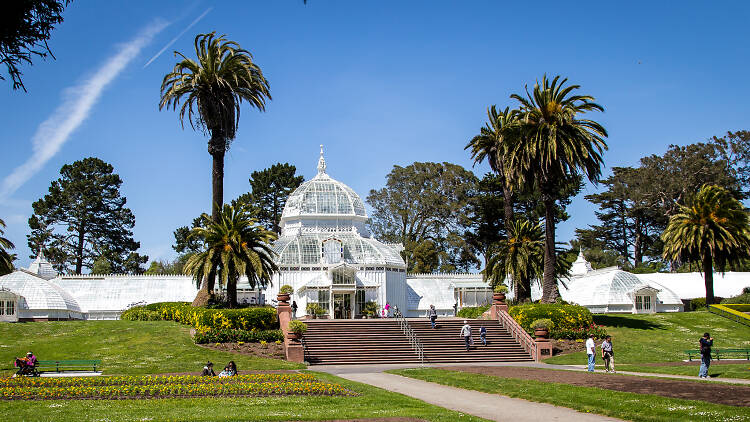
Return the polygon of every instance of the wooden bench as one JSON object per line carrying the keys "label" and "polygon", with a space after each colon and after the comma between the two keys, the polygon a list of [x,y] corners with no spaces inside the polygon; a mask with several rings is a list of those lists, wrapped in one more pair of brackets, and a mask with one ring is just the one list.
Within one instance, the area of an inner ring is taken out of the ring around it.
{"label": "wooden bench", "polygon": [[[717,360],[721,360],[722,356],[726,359],[729,356],[738,356],[746,358],[748,360],[750,360],[750,349],[747,348],[743,349],[712,349],[712,359]],[[689,361],[692,361],[693,354],[696,358],[700,357],[700,350],[683,350],[687,355],[688,353]]]}
{"label": "wooden bench", "polygon": [[51,372],[74,371],[90,370],[97,371],[97,366],[101,366],[101,360],[37,360],[35,367],[38,372]]}

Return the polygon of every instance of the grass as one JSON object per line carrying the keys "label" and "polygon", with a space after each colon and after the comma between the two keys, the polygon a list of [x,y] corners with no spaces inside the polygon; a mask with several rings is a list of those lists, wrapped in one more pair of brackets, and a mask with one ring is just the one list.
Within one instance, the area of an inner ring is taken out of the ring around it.
{"label": "grass", "polygon": [[322,373],[314,373],[322,381],[340,384],[358,393],[356,397],[321,397],[299,396],[247,398],[198,398],[131,400],[80,400],[0,401],[0,414],[13,415],[14,421],[129,421],[266,421],[313,420],[396,417],[414,417],[436,422],[450,422],[455,421],[478,422],[483,419],[451,411],[408,397]]}
{"label": "grass", "polygon": [[697,420],[712,421],[750,421],[750,413],[746,408],[715,404],[706,402],[668,398],[659,396],[614,391],[590,387],[574,386],[563,384],[507,378],[430,368],[432,369],[412,369],[388,371],[392,373],[422,380],[466,389],[548,403],[573,409],[583,412],[600,414],[632,421],[693,421]]}
{"label": "grass", "polygon": [[[615,354],[616,364],[629,364],[678,361],[688,359],[683,350],[698,349],[698,341],[704,332],[709,332],[714,339],[714,348],[750,348],[750,327],[739,324],[705,311],[665,313],[646,315],[594,315],[595,323],[605,326],[608,332],[612,337]],[[556,364],[584,364],[586,360],[585,351],[547,358],[544,362]],[[718,365],[711,369],[720,372]]]}
{"label": "grass", "polygon": [[[96,359],[102,360],[102,372],[108,375],[135,375],[200,371],[207,360],[211,360],[221,369],[229,360],[234,360],[240,370],[295,369],[303,368],[305,365],[279,360],[262,358],[212,350],[193,344],[189,334],[189,327],[168,321],[60,321],[60,322],[8,323],[0,324],[0,369],[12,368],[14,358],[32,350],[39,360]],[[12,372],[6,370],[4,376]]]}
{"label": "grass", "polygon": [[[649,366],[626,364],[620,365],[615,361],[617,371],[624,371],[652,373],[693,376],[697,377],[699,369],[699,363],[691,366]],[[750,362],[744,362],[746,363],[714,365],[711,365],[709,369],[709,375],[713,377],[725,378],[750,379]],[[602,370],[604,369],[602,364]]]}

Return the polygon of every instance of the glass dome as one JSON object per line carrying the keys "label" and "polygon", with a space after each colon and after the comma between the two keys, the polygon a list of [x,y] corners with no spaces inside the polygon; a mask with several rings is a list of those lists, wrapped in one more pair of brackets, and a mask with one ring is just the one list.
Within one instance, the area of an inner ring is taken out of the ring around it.
{"label": "glass dome", "polygon": [[55,310],[68,311],[80,317],[81,309],[78,303],[69,293],[52,282],[40,277],[25,270],[16,270],[13,273],[0,277],[0,288],[4,288],[24,298],[25,302],[19,306],[20,309],[39,310]]}
{"label": "glass dome", "polygon": [[326,165],[321,147],[321,154],[319,159],[317,176],[299,186],[288,198],[282,214],[282,224],[296,218],[309,216],[322,217],[329,216],[355,218],[365,220],[367,216],[363,202],[359,196],[347,185],[332,178],[326,174]]}
{"label": "glass dome", "polygon": [[353,232],[348,233],[303,233],[297,236],[282,236],[274,244],[274,251],[278,254],[277,265],[284,266],[330,264],[335,264],[323,258],[324,252],[323,247],[324,241],[333,238],[341,242],[343,249],[343,261],[349,264],[356,264],[387,265],[401,267],[405,266],[403,260],[396,249],[389,245],[384,244],[374,239],[362,237]]}

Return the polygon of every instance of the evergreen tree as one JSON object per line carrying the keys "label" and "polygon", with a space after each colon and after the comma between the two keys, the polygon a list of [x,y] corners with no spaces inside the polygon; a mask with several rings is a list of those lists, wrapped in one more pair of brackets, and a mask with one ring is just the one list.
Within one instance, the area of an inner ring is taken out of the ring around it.
{"label": "evergreen tree", "polygon": [[132,269],[132,262],[144,259],[131,256],[141,245],[133,239],[134,215],[126,206],[126,198],[120,195],[121,178],[113,172],[112,166],[97,158],[87,158],[64,166],[60,170],[61,177],[51,183],[48,194],[32,204],[34,213],[29,220],[31,232],[27,237],[33,259],[41,246],[50,261],[59,272],[81,274],[84,267],[92,270],[95,259],[105,251],[113,269],[118,272]]}
{"label": "evergreen tree", "polygon": [[304,176],[296,176],[296,167],[287,163],[277,163],[269,168],[253,172],[249,180],[251,187],[251,192],[241,196],[235,201],[246,203],[257,211],[255,217],[261,225],[274,231],[278,235],[281,231],[279,225],[282,212],[288,196],[304,182]]}

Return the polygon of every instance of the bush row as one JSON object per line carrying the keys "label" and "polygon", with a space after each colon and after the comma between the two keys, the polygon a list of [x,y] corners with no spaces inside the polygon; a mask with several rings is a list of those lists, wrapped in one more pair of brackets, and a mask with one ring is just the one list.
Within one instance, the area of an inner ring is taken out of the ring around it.
{"label": "bush row", "polygon": [[475,319],[478,318],[485,312],[489,309],[490,305],[484,305],[486,306],[474,307],[465,307],[458,311],[457,316],[461,318]]}
{"label": "bush row", "polygon": [[570,340],[587,339],[589,334],[593,334],[596,339],[603,339],[607,334],[605,327],[600,325],[592,324],[589,326],[572,329],[564,328],[559,329],[554,327],[549,333],[550,337],[554,339],[566,339]]}
{"label": "bush row", "polygon": [[135,307],[123,312],[120,319],[127,320],[166,320],[179,322],[183,324],[190,325],[200,331],[211,329],[234,329],[259,331],[268,330],[274,330],[279,328],[277,313],[276,309],[269,307],[256,307],[237,309],[209,309],[198,307],[194,307],[184,302],[164,302]]}
{"label": "bush row", "polygon": [[260,341],[270,342],[283,341],[283,334],[281,330],[272,330],[252,331],[233,329],[211,329],[203,331],[196,331],[193,341],[197,344],[240,342],[262,342]]}
{"label": "bush row", "polygon": [[591,327],[593,323],[593,315],[587,308],[578,305],[562,304],[546,304],[537,303],[533,304],[525,304],[511,307],[509,313],[526,331],[531,332],[531,324],[538,319],[550,319],[554,325],[553,329],[562,333],[567,331],[580,329],[583,327]]}

